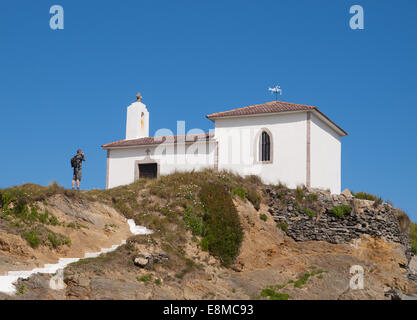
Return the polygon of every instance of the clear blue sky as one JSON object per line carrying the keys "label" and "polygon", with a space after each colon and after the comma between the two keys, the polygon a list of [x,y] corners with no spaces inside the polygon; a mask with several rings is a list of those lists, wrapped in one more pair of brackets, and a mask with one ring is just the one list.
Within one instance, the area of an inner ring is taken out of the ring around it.
{"label": "clear blue sky", "polygon": [[[124,138],[126,107],[135,100],[135,94],[140,90],[150,111],[151,134],[161,127],[175,130],[176,120],[185,120],[188,128],[207,129],[214,127],[204,116],[209,113],[274,100],[266,88],[275,84],[280,84],[284,92],[280,100],[317,106],[351,135],[343,138],[342,157],[342,187],[375,193],[407,211],[413,220],[417,220],[416,182],[417,178],[416,160],[417,76],[417,1],[343,0],[203,1],[83,1],[79,0],[31,1],[2,0],[0,4],[0,131],[1,145],[0,168],[0,188],[32,181],[45,185],[55,180],[68,188],[72,179],[69,160],[78,147],[86,151],[83,188],[103,188],[105,184],[106,152],[100,149],[102,144]],[[349,29],[349,7],[355,4],[362,5],[365,11],[365,30]],[[54,3],[64,7],[65,29],[54,31],[49,28],[49,9]]]}

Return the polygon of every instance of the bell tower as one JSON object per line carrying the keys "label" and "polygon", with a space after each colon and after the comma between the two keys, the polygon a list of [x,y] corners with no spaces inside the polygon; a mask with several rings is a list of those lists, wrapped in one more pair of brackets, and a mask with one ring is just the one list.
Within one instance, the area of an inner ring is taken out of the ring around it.
{"label": "bell tower", "polygon": [[127,109],[126,135],[126,140],[129,140],[141,138],[149,136],[149,113],[146,107],[146,105],[141,102],[142,98],[141,94],[139,93],[136,95],[137,101],[131,104]]}

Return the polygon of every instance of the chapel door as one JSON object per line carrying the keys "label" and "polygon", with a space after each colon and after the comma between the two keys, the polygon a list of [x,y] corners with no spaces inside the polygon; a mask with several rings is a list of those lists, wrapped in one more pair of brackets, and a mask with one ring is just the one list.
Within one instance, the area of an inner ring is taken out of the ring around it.
{"label": "chapel door", "polygon": [[157,164],[155,163],[151,163],[147,164],[139,164],[139,178],[151,178],[149,179],[157,178]]}

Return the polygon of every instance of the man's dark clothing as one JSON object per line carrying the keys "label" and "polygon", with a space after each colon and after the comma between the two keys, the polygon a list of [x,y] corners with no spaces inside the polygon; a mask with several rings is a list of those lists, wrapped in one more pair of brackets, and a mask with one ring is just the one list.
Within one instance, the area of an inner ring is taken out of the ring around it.
{"label": "man's dark clothing", "polygon": [[74,171],[73,180],[77,180],[81,181],[82,175],[82,162],[85,161],[86,161],[84,155],[80,154],[78,154],[73,158],[75,158],[75,162],[76,164],[74,168]]}

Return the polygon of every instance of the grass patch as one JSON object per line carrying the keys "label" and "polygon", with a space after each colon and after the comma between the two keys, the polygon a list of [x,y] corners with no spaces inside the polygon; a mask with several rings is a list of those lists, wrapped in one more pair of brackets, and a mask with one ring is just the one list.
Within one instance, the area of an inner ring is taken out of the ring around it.
{"label": "grass patch", "polygon": [[305,193],[303,188],[298,186],[296,189],[296,197],[297,201],[302,201],[304,197]]}
{"label": "grass patch", "polygon": [[202,238],[200,242],[200,246],[203,251],[209,251],[209,240],[206,238]]}
{"label": "grass patch", "polygon": [[277,222],[277,227],[279,228],[286,233],[288,230],[288,224],[286,222],[282,221],[283,222]]}
{"label": "grass patch", "polygon": [[372,194],[361,191],[362,192],[354,193],[352,191],[352,195],[356,198],[359,199],[375,201],[377,198],[378,197]]}
{"label": "grass patch", "polygon": [[305,208],[305,213],[311,218],[315,218],[313,217],[317,214],[316,213],[314,210],[308,208],[306,210]]}
{"label": "grass patch", "polygon": [[36,248],[40,245],[41,241],[39,235],[39,231],[36,229],[32,229],[28,231],[23,233],[22,236],[28,243],[32,248]]}
{"label": "grass patch", "polygon": [[203,217],[200,213],[193,211],[193,208],[189,207],[187,207],[184,211],[183,218],[184,224],[185,222],[186,229],[191,231],[193,235],[199,236],[203,235],[204,229],[204,224]]}
{"label": "grass patch", "polygon": [[291,297],[288,294],[276,292],[276,291],[270,288],[266,288],[261,291],[261,296],[267,298],[269,298],[269,300],[287,300]]}
{"label": "grass patch", "polygon": [[24,294],[25,286],[22,284],[19,288],[16,293],[16,295],[22,295]]}
{"label": "grass patch", "polygon": [[346,205],[339,205],[334,207],[331,212],[332,213],[338,217],[341,218],[351,213],[351,207]]}
{"label": "grass patch", "polygon": [[248,188],[246,189],[240,186],[233,188],[231,192],[232,197],[237,196],[244,200],[248,200],[254,207],[257,211],[260,209],[260,205],[262,197],[259,194],[254,188]]}
{"label": "grass patch", "polygon": [[144,282],[148,282],[152,281],[152,274],[147,274],[149,275],[145,275],[140,277],[136,277],[137,281]]}
{"label": "grass patch", "polygon": [[54,248],[58,248],[59,246],[66,245],[71,246],[71,241],[68,237],[58,234],[54,233],[50,233],[48,234],[48,238],[50,245]]}
{"label": "grass patch", "polygon": [[324,273],[328,273],[328,271],[322,270],[316,270],[312,268],[313,271],[309,272],[311,273],[306,273],[302,275],[299,279],[293,282],[294,287],[297,288],[301,288],[305,285],[309,278],[316,276],[320,279],[324,278],[323,277],[322,274]]}
{"label": "grass patch", "polygon": [[315,202],[318,201],[318,195],[315,193],[311,193],[307,195],[306,198],[307,200],[311,202]]}
{"label": "grass patch", "polygon": [[236,195],[240,197],[242,199],[246,200],[246,192],[244,188],[240,187],[235,187],[237,188],[232,189],[231,194],[232,196],[236,196]]}
{"label": "grass patch", "polygon": [[261,220],[266,221],[267,221],[267,215],[265,214],[260,214],[259,216]]}
{"label": "grass patch", "polygon": [[[0,189],[0,203],[2,207],[7,206],[7,201],[24,200],[26,203],[39,201],[47,204],[46,200],[53,195],[62,194],[70,198],[79,198],[80,194],[73,190],[67,190],[60,186],[55,182],[54,182],[48,186],[42,186],[34,184],[27,183],[20,186],[16,186],[11,188],[5,189]],[[3,201],[6,200],[6,203]]]}
{"label": "grass patch", "polygon": [[314,266],[310,267],[311,272],[304,273],[299,279],[295,280],[289,280],[281,285],[269,286],[262,290],[260,296],[268,298],[271,300],[287,300],[290,298],[288,294],[277,292],[279,290],[283,289],[288,286],[292,284],[296,288],[302,288],[307,282],[310,278],[316,276],[320,279],[323,279],[323,274],[329,272],[324,270],[319,270]]}
{"label": "grass patch", "polygon": [[32,248],[36,248],[40,245],[48,246],[55,249],[62,245],[66,245],[71,246],[71,241],[68,237],[58,233],[56,233],[45,227],[41,225],[36,225],[38,226],[34,227],[27,231],[23,231],[21,234],[22,238],[25,239]]}
{"label": "grass patch", "polygon": [[416,255],[417,253],[417,225],[415,223],[411,222],[410,227],[410,242],[413,250]]}

